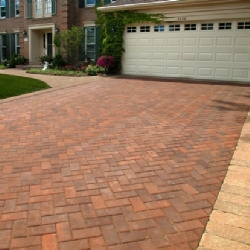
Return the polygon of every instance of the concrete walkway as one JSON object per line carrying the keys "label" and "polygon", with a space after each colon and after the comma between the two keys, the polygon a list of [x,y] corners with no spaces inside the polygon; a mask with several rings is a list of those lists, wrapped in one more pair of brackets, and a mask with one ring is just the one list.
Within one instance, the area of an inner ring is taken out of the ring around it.
{"label": "concrete walkway", "polygon": [[124,79],[89,77],[84,78],[30,75],[23,71],[9,69],[0,72],[2,73],[32,77],[43,80],[54,88],[0,101],[0,249],[56,250],[83,249],[99,250],[148,249],[184,250],[193,249],[205,250],[214,249],[249,249],[250,215],[250,153],[250,87],[242,86],[174,82],[163,82],[154,80]]}

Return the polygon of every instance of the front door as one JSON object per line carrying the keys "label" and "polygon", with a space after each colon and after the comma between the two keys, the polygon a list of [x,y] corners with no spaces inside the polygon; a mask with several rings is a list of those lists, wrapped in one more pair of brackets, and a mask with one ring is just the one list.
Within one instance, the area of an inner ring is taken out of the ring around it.
{"label": "front door", "polygon": [[53,44],[52,33],[45,33],[44,36],[44,44],[45,54],[48,55],[52,56],[53,54]]}

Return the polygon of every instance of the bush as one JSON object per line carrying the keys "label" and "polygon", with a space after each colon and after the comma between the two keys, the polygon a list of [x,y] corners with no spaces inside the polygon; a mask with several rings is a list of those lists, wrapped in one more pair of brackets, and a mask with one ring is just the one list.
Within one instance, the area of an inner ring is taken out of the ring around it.
{"label": "bush", "polygon": [[16,64],[16,59],[15,61],[16,55],[14,55],[16,54],[12,55],[9,63],[9,67],[11,68],[15,68]]}
{"label": "bush", "polygon": [[18,55],[15,57],[16,63],[16,65],[27,65],[29,62],[29,60],[22,55]]}
{"label": "bush", "polygon": [[0,70],[6,69],[6,66],[2,64],[0,64]]}
{"label": "bush", "polygon": [[48,69],[44,70],[40,69],[30,69],[26,71],[27,73],[34,74],[40,74],[49,75],[66,76],[76,76],[78,77],[85,76],[85,73],[82,71],[72,71],[58,70]]}
{"label": "bush", "polygon": [[43,64],[46,62],[52,63],[51,62],[53,61],[53,57],[49,55],[46,55],[39,57],[39,61]]}
{"label": "bush", "polygon": [[93,76],[97,75],[99,73],[106,73],[106,69],[104,67],[100,67],[96,65],[88,65],[86,69],[85,70],[85,71],[88,75]]}
{"label": "bush", "polygon": [[64,59],[63,59],[61,54],[57,54],[54,58],[52,64],[52,68],[55,68],[60,69],[64,66],[65,66],[66,63],[65,63]]}
{"label": "bush", "polygon": [[113,56],[108,56],[102,55],[104,56],[99,57],[97,61],[97,65],[101,67],[106,68],[108,70],[113,67],[115,66],[115,60]]}

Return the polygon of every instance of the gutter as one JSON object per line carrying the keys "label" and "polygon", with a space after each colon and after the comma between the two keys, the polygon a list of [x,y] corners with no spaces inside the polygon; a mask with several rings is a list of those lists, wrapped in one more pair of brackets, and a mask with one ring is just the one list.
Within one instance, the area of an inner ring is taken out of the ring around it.
{"label": "gutter", "polygon": [[122,5],[112,6],[99,7],[96,9],[102,12],[112,12],[124,10],[131,10],[144,9],[156,7],[163,7],[171,5],[184,5],[197,4],[201,5],[205,3],[213,4],[223,3],[223,4],[232,2],[236,2],[238,3],[243,1],[239,0],[226,0],[228,1],[222,0],[176,0],[170,0],[166,1],[162,1],[145,3],[130,4],[126,4]]}

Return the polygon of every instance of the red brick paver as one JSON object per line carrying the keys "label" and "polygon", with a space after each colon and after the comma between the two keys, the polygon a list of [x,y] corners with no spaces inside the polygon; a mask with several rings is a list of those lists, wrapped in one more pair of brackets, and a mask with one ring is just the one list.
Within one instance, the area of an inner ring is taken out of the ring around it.
{"label": "red brick paver", "polygon": [[[6,102],[0,103],[0,249],[57,249],[62,250],[77,249],[196,249],[205,227],[229,165],[250,105],[250,88],[246,86],[220,85],[213,84],[149,81],[126,79],[101,78],[95,82],[46,92]],[[210,231],[226,230],[222,224],[221,228],[209,227]],[[224,194],[223,199],[225,204],[232,194]],[[216,217],[227,216],[215,214]],[[238,230],[235,234],[243,232]]]}

